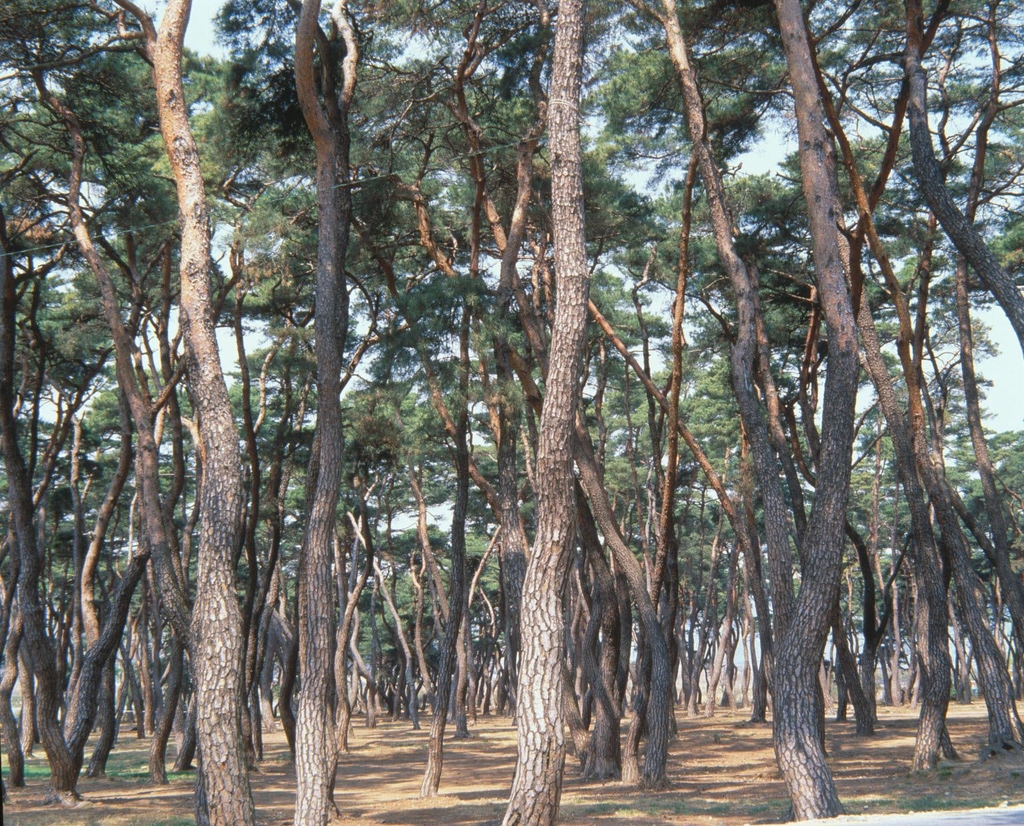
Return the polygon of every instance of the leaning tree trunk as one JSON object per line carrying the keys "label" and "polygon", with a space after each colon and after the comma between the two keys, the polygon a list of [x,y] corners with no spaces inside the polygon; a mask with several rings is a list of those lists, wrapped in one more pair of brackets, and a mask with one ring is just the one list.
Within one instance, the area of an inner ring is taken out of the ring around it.
{"label": "leaning tree trunk", "polygon": [[909,127],[914,170],[926,201],[950,239],[994,296],[1006,314],[1024,351],[1024,299],[1013,279],[986,244],[982,236],[957,205],[945,184],[941,169],[935,157],[929,128],[927,104],[927,78],[922,62],[925,35],[921,0],[905,0],[907,42],[905,60],[906,75],[909,86]]}
{"label": "leaning tree trunk", "polygon": [[546,397],[541,417],[537,463],[538,528],[525,579],[522,598],[522,644],[518,704],[518,746],[516,766],[504,826],[553,824],[559,809],[565,754],[562,699],[562,668],[564,653],[562,595],[569,571],[576,518],[572,462],[576,415],[579,402],[589,283],[585,243],[579,117],[585,0],[563,0],[559,7],[548,110],[549,148],[551,156],[552,202],[555,265],[558,278],[558,295],[550,350]]}
{"label": "leaning tree trunk", "polygon": [[184,666],[183,656],[184,648],[181,642],[176,636],[172,636],[171,649],[169,653],[168,673],[163,702],[156,723],[150,747],[149,764],[150,782],[156,785],[164,785],[168,783],[166,768],[166,750],[177,712],[182,690]]}

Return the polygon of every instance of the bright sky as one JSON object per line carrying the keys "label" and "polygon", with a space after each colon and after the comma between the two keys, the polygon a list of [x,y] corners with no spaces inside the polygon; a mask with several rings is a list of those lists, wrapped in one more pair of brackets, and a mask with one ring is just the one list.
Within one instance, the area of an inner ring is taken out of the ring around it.
{"label": "bright sky", "polygon": [[[1009,323],[1001,309],[996,307],[976,315],[976,324],[979,320],[990,327],[992,340],[998,345],[999,353],[994,357],[979,360],[977,367],[979,373],[994,385],[988,389],[985,406],[989,412],[987,426],[996,431],[1018,430],[1024,428],[1024,356]],[[195,0],[184,43],[198,53],[221,55],[225,52],[216,42],[213,20],[221,5],[220,0]],[[773,171],[783,154],[782,141],[785,136],[775,134],[770,140],[780,142],[771,152],[762,147],[747,153],[742,159],[744,172],[752,174]]]}

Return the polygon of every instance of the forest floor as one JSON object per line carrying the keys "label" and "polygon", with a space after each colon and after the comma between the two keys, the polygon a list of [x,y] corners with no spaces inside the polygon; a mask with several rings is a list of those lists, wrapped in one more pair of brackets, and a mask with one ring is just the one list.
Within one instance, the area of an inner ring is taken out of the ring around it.
{"label": "forest floor", "polygon": [[[673,742],[669,760],[669,789],[645,793],[614,783],[581,782],[574,757],[568,758],[560,821],[567,826],[645,824],[720,824],[771,823],[785,820],[789,806],[785,788],[775,764],[769,726],[747,723],[747,710],[719,710],[714,718],[679,719],[679,737]],[[515,729],[506,718],[480,717],[468,740],[446,740],[442,796],[427,802],[418,799],[430,717],[420,731],[412,731],[408,722],[382,722],[372,731],[357,721],[351,736],[352,751],[340,763],[336,796],[344,823],[369,823],[417,826],[499,823],[503,814],[515,756]],[[986,737],[984,702],[966,706],[950,705],[949,730],[963,760],[945,763],[924,776],[909,773],[916,723],[914,710],[882,708],[875,738],[856,738],[853,722],[828,723],[827,746],[842,801],[850,814],[951,810],[1024,803],[1024,758],[1013,755],[978,763],[976,756]],[[3,815],[6,826],[185,826],[192,823],[192,774],[171,775],[170,785],[155,788],[147,782],[148,743],[125,731],[109,762],[107,780],[81,780],[82,806],[70,810],[43,805],[48,773],[41,747],[27,765],[28,787],[11,790]],[[281,732],[266,735],[266,757],[253,781],[259,823],[264,826],[291,824],[296,779]]]}

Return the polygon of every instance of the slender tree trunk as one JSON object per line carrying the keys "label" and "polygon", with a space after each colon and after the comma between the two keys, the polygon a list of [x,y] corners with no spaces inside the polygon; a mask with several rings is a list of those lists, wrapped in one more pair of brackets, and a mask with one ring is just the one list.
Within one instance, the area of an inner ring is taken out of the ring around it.
{"label": "slender tree trunk", "polygon": [[[1002,267],[977,230],[956,204],[944,182],[941,170],[934,154],[928,120],[927,99],[927,77],[922,64],[925,34],[921,0],[905,0],[907,43],[905,59],[906,74],[910,92],[908,108],[911,146],[915,173],[925,199],[950,239],[992,293],[1006,314],[1024,352],[1024,299],[1009,273]],[[948,0],[943,0],[935,13],[940,20],[949,5]]]}
{"label": "slender tree trunk", "polygon": [[[21,643],[23,661],[28,663],[36,682],[35,697],[40,738],[47,754],[51,773],[51,798],[67,802],[77,799],[76,781],[79,768],[66,744],[58,717],[61,701],[53,647],[48,634],[39,589],[42,580],[41,559],[36,543],[36,526],[30,479],[18,440],[18,426],[15,414],[14,364],[17,296],[14,283],[13,256],[8,255],[9,245],[4,217],[0,211],[0,250],[3,263],[0,272],[0,439],[7,479],[7,504],[12,532],[11,553],[17,575],[18,604],[23,628]],[[31,689],[27,680],[23,680],[23,698]]]}
{"label": "slender tree trunk", "polygon": [[[468,415],[465,404],[461,404],[456,425],[455,441],[456,493],[452,519],[449,609],[444,631],[436,689],[436,703],[431,725],[427,764],[420,790],[420,797],[433,797],[438,794],[443,764],[444,733],[453,692],[453,678],[456,664],[458,640],[463,624],[463,614],[467,602],[465,575],[465,539],[469,484],[469,449],[467,441]],[[468,374],[465,368],[468,363],[468,308],[465,308],[460,335],[460,360],[464,367],[460,381],[465,382]]]}
{"label": "slender tree trunk", "polygon": [[115,662],[116,654],[109,657],[103,669],[98,698],[97,721],[98,734],[95,747],[86,772],[88,778],[106,777],[106,765],[109,755],[115,744],[117,735]]}
{"label": "slender tree trunk", "polygon": [[645,675],[643,685],[638,687],[645,699],[642,712],[644,719],[642,728],[635,719],[629,737],[638,738],[643,729],[648,739],[642,772],[634,776],[625,760],[623,767],[623,779],[650,788],[664,787],[671,711],[671,670],[667,644],[642,571],[635,557],[624,541],[618,527],[600,475],[590,438],[581,417],[577,417],[576,460],[582,486],[590,500],[596,522],[610,548],[617,567],[625,576],[632,596],[637,605],[644,634],[646,653],[637,659],[652,670],[648,681]]}
{"label": "slender tree trunk", "polygon": [[800,157],[805,197],[809,209],[817,289],[829,334],[828,372],[825,385],[820,453],[814,506],[802,541],[803,579],[791,629],[785,634],[775,666],[775,750],[793,802],[795,816],[800,819],[835,815],[843,810],[824,757],[821,698],[814,679],[831,622],[839,581],[844,522],[851,466],[854,412],[858,381],[857,334],[852,304],[842,264],[841,210],[837,191],[835,160],[830,138],[824,128],[824,112],[814,71],[808,32],[798,0],[775,0],[793,90],[801,147]]}
{"label": "slender tree trunk", "polygon": [[183,737],[172,771],[179,773],[192,769],[197,747],[196,716],[196,708],[195,695],[193,694],[189,702],[185,717]]}
{"label": "slender tree trunk", "polygon": [[[334,19],[342,34],[345,52],[341,88],[336,90],[332,79],[324,83],[325,106],[318,99],[313,62],[313,47],[319,31],[320,0],[306,0],[302,6],[295,46],[295,78],[299,103],[316,148],[318,233],[315,322],[318,403],[316,431],[307,514],[299,577],[299,654],[302,690],[297,722],[296,761],[297,782],[296,821],[313,826],[326,823],[333,790],[337,754],[333,710],[335,690],[333,669],[336,621],[332,572],[337,502],[341,478],[342,431],[340,401],[342,363],[348,324],[348,306],[345,272],[350,216],[347,112],[353,96],[358,49],[342,2]],[[326,65],[334,61],[320,34],[319,57]],[[330,69],[322,77],[334,77]]]}
{"label": "slender tree trunk", "polygon": [[236,595],[234,563],[241,544],[240,523],[242,496],[237,433],[220,360],[210,296],[210,224],[198,149],[190,126],[182,78],[182,47],[191,8],[191,0],[171,0],[165,9],[158,34],[148,19],[143,26],[153,63],[153,73],[161,131],[177,190],[181,218],[180,315],[192,405],[197,415],[203,460],[202,498],[191,660],[195,678],[200,769],[197,820],[200,824],[250,826],[255,818],[240,726],[243,656],[242,619]]}
{"label": "slender tree trunk", "polygon": [[549,148],[552,160],[552,212],[558,293],[549,360],[546,397],[541,417],[537,464],[538,529],[524,584],[521,621],[523,645],[517,710],[519,739],[516,766],[504,826],[547,826],[555,821],[559,809],[565,754],[563,723],[562,674],[564,651],[562,597],[569,569],[576,515],[572,461],[589,287],[584,230],[579,116],[585,0],[565,0],[559,7],[548,109]]}
{"label": "slender tree trunk", "polygon": [[184,648],[180,640],[173,637],[168,657],[169,661],[169,670],[164,692],[163,702],[156,723],[150,747],[149,764],[150,782],[159,785],[167,784],[166,763],[166,751],[181,696],[184,668],[183,654]]}
{"label": "slender tree trunk", "polygon": [[593,724],[586,750],[588,758],[583,761],[584,778],[597,780],[618,779],[622,772],[620,734],[622,710],[621,697],[617,694],[615,681],[618,670],[621,631],[614,579],[603,554],[592,513],[583,497],[582,490],[578,490],[577,495],[580,537],[592,572],[595,586],[591,610],[591,622],[601,634],[600,651],[597,663],[591,650],[583,652],[592,669],[591,683],[595,698]]}
{"label": "slender tree trunk", "polygon": [[856,724],[856,733],[860,736],[870,736],[874,734],[874,709],[862,687],[859,677],[856,658],[850,649],[840,610],[837,604],[832,626],[832,634],[835,645],[837,661],[834,665],[837,675],[842,678],[846,695],[853,702]]}
{"label": "slender tree trunk", "polygon": [[19,717],[19,735],[23,753],[26,758],[31,758],[34,754],[35,745],[39,742],[38,729],[36,722],[36,702],[35,679],[28,661],[24,653],[19,651],[19,660],[20,664],[19,675],[21,682],[22,708]]}
{"label": "slender tree trunk", "polygon": [[3,652],[3,668],[0,674],[0,727],[3,737],[8,769],[8,782],[11,787],[18,788],[25,786],[24,769],[24,758],[17,725],[11,705],[11,696],[18,677],[18,654],[22,633],[22,626],[19,612],[15,608],[10,622]]}
{"label": "slender tree trunk", "polygon": [[[972,645],[978,668],[978,681],[984,696],[988,717],[988,744],[982,751],[983,756],[996,755],[1003,751],[1021,751],[1024,746],[1024,728],[1016,707],[1014,692],[1004,658],[998,649],[987,622],[984,607],[984,591],[970,563],[962,535],[952,513],[948,512],[942,519],[948,522],[943,531],[943,540],[952,546],[950,551],[957,588],[957,596]],[[970,696],[969,668],[966,683],[968,700]]]}
{"label": "slender tree trunk", "polygon": [[396,633],[402,648],[406,686],[408,693],[408,701],[409,715],[415,731],[420,729],[417,704],[416,689],[413,668],[413,658],[406,634],[403,628],[401,618],[388,590],[383,581],[383,576],[378,563],[374,559],[374,567],[386,605],[394,620]]}

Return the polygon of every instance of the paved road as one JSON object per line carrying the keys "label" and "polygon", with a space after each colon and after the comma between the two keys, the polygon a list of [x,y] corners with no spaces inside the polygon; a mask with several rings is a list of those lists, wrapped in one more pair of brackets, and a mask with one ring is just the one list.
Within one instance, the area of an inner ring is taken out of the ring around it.
{"label": "paved road", "polygon": [[833,826],[862,824],[864,826],[955,826],[1024,826],[1024,805],[949,812],[933,812],[898,815],[854,815],[825,820],[804,821],[804,824],[819,824],[823,826]]}

